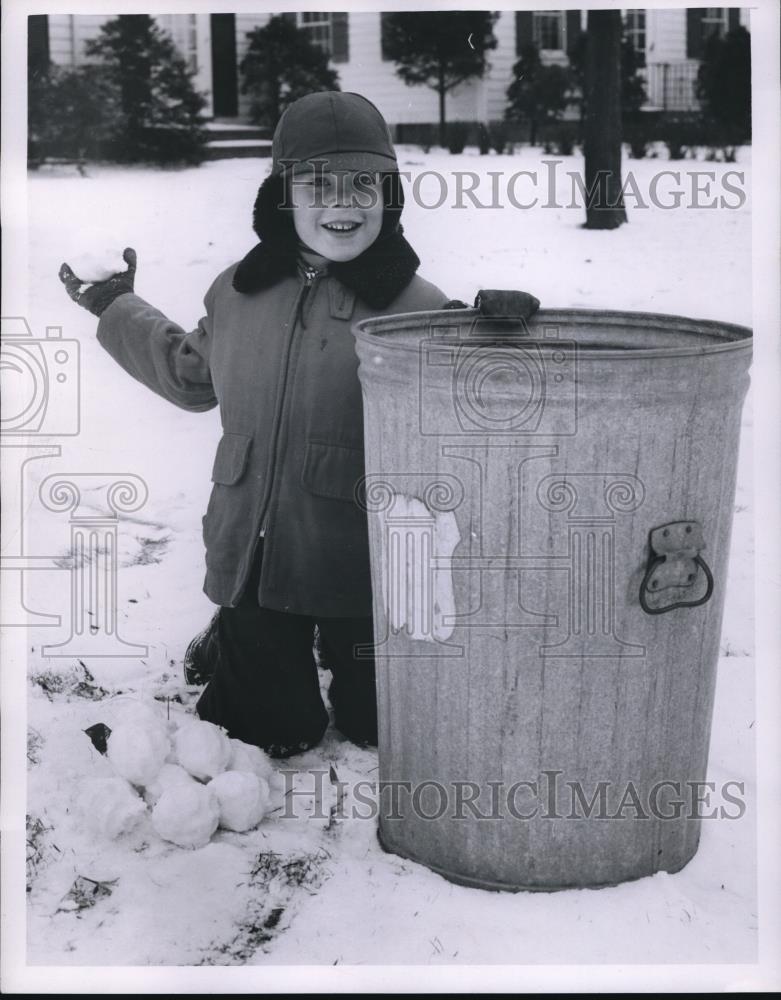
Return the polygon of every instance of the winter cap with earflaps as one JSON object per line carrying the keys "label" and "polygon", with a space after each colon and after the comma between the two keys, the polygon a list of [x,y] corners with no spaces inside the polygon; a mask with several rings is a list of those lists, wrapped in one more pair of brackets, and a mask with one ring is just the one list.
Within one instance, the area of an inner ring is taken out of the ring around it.
{"label": "winter cap with earflaps", "polygon": [[384,173],[397,170],[397,160],[388,126],[376,106],[363,96],[349,92],[328,91],[309,94],[290,105],[281,116],[274,133],[272,145],[272,176],[285,173],[292,165],[315,163],[324,170],[346,170]]}
{"label": "winter cap with earflaps", "polygon": [[362,95],[340,92],[318,92],[303,97],[289,106],[278,123],[272,145],[272,169],[260,187],[253,209],[253,229],[261,241],[237,265],[232,281],[234,289],[243,294],[252,294],[272,285],[283,277],[296,274],[298,265],[298,240],[285,190],[298,164],[309,163],[316,170],[343,170],[377,172],[381,174],[385,207],[380,235],[374,243],[358,257],[350,261],[329,264],[329,273],[374,308],[383,308],[389,305],[413,278],[421,261],[404,237],[400,219],[404,201],[397,161],[388,127],[378,109]]}

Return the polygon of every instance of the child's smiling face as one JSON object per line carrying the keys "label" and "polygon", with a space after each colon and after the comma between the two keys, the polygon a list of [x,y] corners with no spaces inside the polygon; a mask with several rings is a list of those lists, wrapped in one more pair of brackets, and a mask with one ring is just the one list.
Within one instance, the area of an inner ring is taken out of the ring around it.
{"label": "child's smiling face", "polygon": [[380,232],[384,209],[382,187],[379,177],[362,171],[332,171],[301,167],[296,170],[291,185],[291,197],[294,225],[299,239],[311,250],[331,261],[346,262],[356,258],[375,242]]}

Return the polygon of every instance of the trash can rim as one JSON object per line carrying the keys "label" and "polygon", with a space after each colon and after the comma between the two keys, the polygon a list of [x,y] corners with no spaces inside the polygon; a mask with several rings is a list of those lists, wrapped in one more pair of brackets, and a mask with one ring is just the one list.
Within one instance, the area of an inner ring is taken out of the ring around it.
{"label": "trash can rim", "polygon": [[[638,359],[698,356],[751,350],[753,335],[751,328],[737,324],[672,314],[630,311],[572,308],[570,309],[540,309],[527,323],[532,328],[555,324],[631,328],[645,329],[655,328],[659,331],[715,338],[700,345],[631,347],[621,345],[598,347],[574,341],[558,343],[555,338],[529,337],[534,346],[560,350],[575,345],[579,359],[618,358]],[[357,341],[372,347],[382,346],[403,352],[417,351],[418,345],[381,335],[402,325],[407,329],[430,327],[433,321],[440,320],[443,327],[453,327],[459,323],[476,321],[481,316],[477,309],[408,312],[364,319],[353,324],[352,331]],[[491,322],[513,317],[490,317]]]}

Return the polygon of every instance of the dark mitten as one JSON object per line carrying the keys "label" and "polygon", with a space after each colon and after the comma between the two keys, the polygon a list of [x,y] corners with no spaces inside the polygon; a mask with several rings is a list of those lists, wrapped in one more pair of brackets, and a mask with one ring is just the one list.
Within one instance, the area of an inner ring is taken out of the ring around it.
{"label": "dark mitten", "polygon": [[483,316],[509,317],[527,319],[539,309],[540,303],[538,299],[532,295],[523,291],[488,289],[482,289],[478,292],[475,302],[475,306]]}
{"label": "dark mitten", "polygon": [[126,248],[122,256],[128,266],[127,271],[116,273],[106,280],[92,283],[86,283],[77,277],[67,263],[62,264],[59,271],[59,278],[65,286],[67,293],[75,302],[95,315],[99,317],[118,296],[133,292],[137,261],[135,249]]}

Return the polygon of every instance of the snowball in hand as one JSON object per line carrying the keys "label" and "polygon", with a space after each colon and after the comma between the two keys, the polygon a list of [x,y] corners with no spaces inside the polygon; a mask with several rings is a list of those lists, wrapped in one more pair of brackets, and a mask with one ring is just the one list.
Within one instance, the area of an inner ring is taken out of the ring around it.
{"label": "snowball in hand", "polygon": [[114,839],[134,829],[146,810],[145,804],[129,783],[121,777],[89,780],[80,788],[79,806],[87,825],[97,834]]}
{"label": "snowball in hand", "polygon": [[118,250],[91,250],[71,255],[67,261],[75,275],[83,282],[93,283],[106,280],[115,274],[125,272],[129,266],[122,256],[122,249]]}
{"label": "snowball in hand", "polygon": [[165,762],[155,780],[145,788],[145,799],[151,805],[155,805],[165,791],[170,788],[195,783],[194,779],[185,769],[178,765]]}
{"label": "snowball in hand", "polygon": [[206,787],[213,791],[219,805],[219,823],[222,828],[238,832],[245,832],[257,826],[269,810],[270,806],[269,786],[266,780],[251,772],[245,771],[225,771],[213,779]]}
{"label": "snowball in hand", "polygon": [[170,743],[164,725],[153,722],[129,721],[119,723],[112,731],[108,739],[107,756],[117,774],[136,785],[144,786],[150,783],[157,777],[170,751]]}
{"label": "snowball in hand", "polygon": [[230,741],[223,730],[209,722],[201,721],[193,721],[183,725],[175,734],[174,745],[178,763],[195,778],[202,781],[209,780],[226,769],[231,755]]}
{"label": "snowball in hand", "polygon": [[218,826],[220,814],[219,804],[213,792],[206,786],[193,781],[188,784],[180,784],[166,789],[160,797],[152,812],[152,823],[156,831],[162,838],[182,847],[197,848],[205,846]]}

